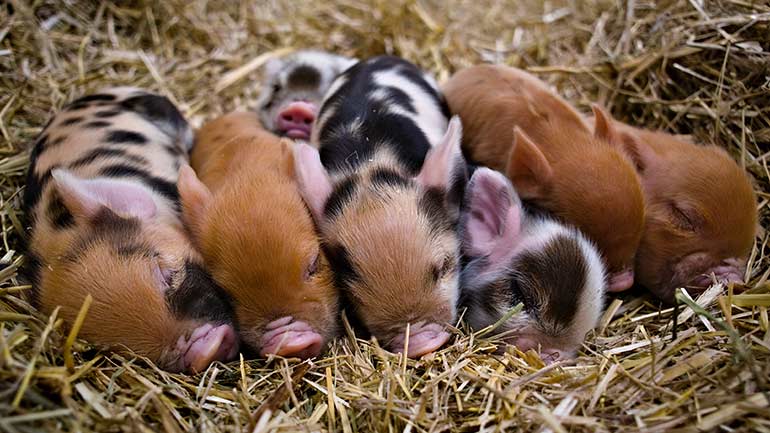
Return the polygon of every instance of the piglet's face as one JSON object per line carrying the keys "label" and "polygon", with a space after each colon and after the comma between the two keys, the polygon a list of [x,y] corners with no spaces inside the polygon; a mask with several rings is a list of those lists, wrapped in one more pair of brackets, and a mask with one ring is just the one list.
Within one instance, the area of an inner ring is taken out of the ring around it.
{"label": "piglet's face", "polygon": [[[326,252],[335,274],[336,282],[352,305],[352,311],[375,337],[389,350],[417,356],[436,350],[449,339],[445,327],[454,320],[459,278],[459,244],[455,230],[459,200],[453,199],[459,185],[465,185],[465,169],[459,146],[461,132],[459,119],[454,119],[442,143],[430,151],[419,175],[413,178],[406,176],[393,157],[390,164],[377,164],[332,183],[320,163],[317,151],[306,145],[299,145],[295,150],[299,187],[323,233]],[[408,349],[406,338],[407,324],[409,328]]]}
{"label": "piglet's face", "polygon": [[[150,358],[162,368],[172,371],[202,371],[214,360],[226,361],[236,356],[238,345],[232,323],[232,309],[225,294],[202,268],[200,257],[196,254],[181,227],[159,222],[152,196],[134,184],[117,180],[82,180],[65,171],[55,170],[53,175],[56,193],[75,220],[80,232],[58,263],[42,272],[41,285],[60,289],[44,291],[45,297],[39,301],[45,305],[69,305],[69,311],[77,311],[88,293],[94,299],[80,333],[84,337],[115,348],[128,347],[138,354]],[[70,323],[75,317],[65,317]]]}
{"label": "piglet's face", "polygon": [[[179,187],[184,209],[184,217],[214,278],[232,297],[243,343],[264,357],[273,354],[290,357],[308,358],[318,355],[329,340],[336,334],[338,301],[329,264],[322,249],[311,218],[290,177],[274,178],[270,190],[244,186],[270,174],[261,174],[233,177],[239,181],[230,183],[217,190],[213,196],[189,167],[184,167],[180,175]],[[284,156],[291,157],[291,152],[287,149]]]}
{"label": "piglet's face", "polygon": [[466,316],[472,328],[481,329],[495,323],[517,304],[522,302],[524,310],[507,320],[498,331],[504,334],[507,341],[524,351],[531,349],[539,350],[546,361],[572,357],[582,342],[586,333],[596,325],[601,311],[605,286],[604,266],[596,248],[576,231],[550,220],[539,220],[529,216],[522,227],[521,205],[509,182],[501,174],[482,167],[473,174],[466,193],[466,204],[462,215],[463,251],[468,260],[462,275],[463,304],[468,308]]}
{"label": "piglet's face", "polygon": [[623,133],[628,146],[634,152],[649,202],[645,231],[637,259],[637,272],[640,283],[665,300],[672,301],[674,289],[681,286],[701,291],[713,282],[712,273],[721,281],[730,282],[743,280],[747,257],[752,247],[757,225],[756,200],[747,175],[723,150],[715,146],[697,146],[682,141],[670,135],[629,129]]}

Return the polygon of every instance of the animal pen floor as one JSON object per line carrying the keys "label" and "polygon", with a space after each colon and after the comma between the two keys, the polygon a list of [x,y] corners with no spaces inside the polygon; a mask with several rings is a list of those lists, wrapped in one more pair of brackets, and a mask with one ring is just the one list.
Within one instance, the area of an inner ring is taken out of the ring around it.
{"label": "animal pen floor", "polygon": [[215,366],[196,376],[164,373],[142,359],[112,354],[71,338],[56,314],[46,318],[22,300],[28,287],[16,274],[24,261],[23,218],[19,210],[29,143],[56,110],[79,94],[119,83],[156,89],[176,102],[194,125],[228,110],[248,107],[255,101],[263,55],[288,47],[318,47],[360,57],[388,53],[404,56],[446,79],[454,70],[479,62],[498,62],[526,68],[554,85],[583,111],[595,100],[606,105],[620,120],[695,136],[699,141],[720,143],[750,172],[755,182],[762,226],[768,227],[770,188],[770,4],[749,0],[681,0],[651,1],[565,0],[540,1],[466,0],[211,1],[111,2],[9,0],[0,6],[0,177],[2,238],[0,268],[0,430],[11,432],[52,431],[167,431],[237,432],[248,431],[614,431],[770,431],[770,337],[767,308],[770,304],[768,233],[762,229],[750,258],[748,292],[738,294],[718,286],[680,309],[676,335],[671,328],[673,313],[639,291],[610,299],[600,327],[588,337],[578,359],[545,367],[534,354],[495,354],[492,340],[460,329],[445,349],[419,360],[406,360],[347,333],[324,357],[305,362],[284,359],[250,360]]}

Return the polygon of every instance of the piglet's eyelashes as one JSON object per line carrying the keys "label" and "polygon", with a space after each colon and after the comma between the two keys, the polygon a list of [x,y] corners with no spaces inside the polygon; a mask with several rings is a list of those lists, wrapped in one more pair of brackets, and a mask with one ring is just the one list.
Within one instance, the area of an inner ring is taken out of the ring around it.
{"label": "piglet's eyelashes", "polygon": [[702,225],[702,218],[696,210],[687,208],[680,206],[673,202],[668,203],[668,216],[673,225],[682,231],[694,232],[698,231]]}
{"label": "piglet's eyelashes", "polygon": [[304,273],[304,279],[307,280],[311,278],[318,272],[320,256],[319,252],[316,252],[310,261],[309,264]]}
{"label": "piglet's eyelashes", "polygon": [[162,294],[172,287],[174,277],[177,273],[173,270],[163,265],[160,260],[158,255],[152,258],[152,270],[153,276],[156,282],[156,288],[157,286]]}

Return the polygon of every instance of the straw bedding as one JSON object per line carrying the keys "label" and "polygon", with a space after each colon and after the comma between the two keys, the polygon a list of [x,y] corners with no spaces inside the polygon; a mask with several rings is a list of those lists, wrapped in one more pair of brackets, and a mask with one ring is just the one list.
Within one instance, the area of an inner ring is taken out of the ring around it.
{"label": "straw bedding", "polygon": [[30,288],[16,273],[24,261],[23,218],[19,210],[29,143],[53,113],[74,96],[113,84],[130,84],[157,90],[173,99],[195,125],[218,114],[254,104],[264,55],[286,48],[315,47],[361,57],[384,53],[402,55],[445,79],[455,70],[479,62],[497,62],[526,68],[551,83],[583,111],[594,100],[606,105],[621,120],[679,133],[724,146],[753,175],[762,226],[768,227],[770,184],[770,4],[751,0],[616,0],[529,1],[475,0],[269,1],[117,2],[13,0],[0,5],[0,222],[0,430],[11,432],[51,431],[232,432],[255,431],[719,431],[770,430],[770,338],[767,308],[770,304],[768,234],[762,229],[750,258],[748,291],[734,295],[732,288],[716,286],[694,301],[682,295],[676,334],[671,331],[674,313],[639,291],[610,300],[599,328],[589,335],[578,359],[545,367],[533,353],[495,353],[494,339],[459,328],[448,347],[421,360],[406,360],[347,333],[324,357],[303,363],[285,359],[253,360],[214,365],[197,376],[164,373],[143,359],[102,351],[74,337],[56,316],[45,317],[25,303],[22,293]]}

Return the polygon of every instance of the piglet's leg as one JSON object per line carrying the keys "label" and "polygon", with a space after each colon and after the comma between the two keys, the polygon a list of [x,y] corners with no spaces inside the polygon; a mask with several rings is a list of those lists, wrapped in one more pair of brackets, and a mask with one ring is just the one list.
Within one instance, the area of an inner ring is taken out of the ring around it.
{"label": "piglet's leg", "polygon": [[296,321],[291,317],[285,317],[269,323],[266,327],[266,331],[262,338],[262,343],[260,353],[263,357],[271,354],[283,356],[291,356],[306,359],[319,355],[323,345],[323,337],[307,323],[300,321]]}
{"label": "piglet's leg", "polygon": [[[423,324],[418,323],[409,326],[409,338],[407,352],[407,356],[413,358],[421,356],[439,349],[449,340],[450,335],[443,326],[435,323]],[[390,350],[396,353],[403,353],[405,344],[405,332],[392,340],[390,344]]]}
{"label": "piglet's leg", "polygon": [[186,369],[192,372],[199,372],[205,370],[213,361],[226,361],[232,359],[237,352],[238,347],[236,334],[230,325],[224,325],[214,326],[210,324],[206,324],[197,328],[187,341],[180,341],[181,349],[184,354],[184,361]]}

